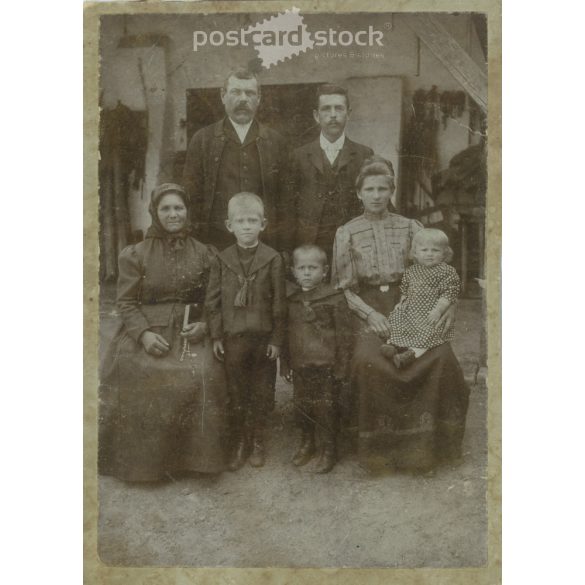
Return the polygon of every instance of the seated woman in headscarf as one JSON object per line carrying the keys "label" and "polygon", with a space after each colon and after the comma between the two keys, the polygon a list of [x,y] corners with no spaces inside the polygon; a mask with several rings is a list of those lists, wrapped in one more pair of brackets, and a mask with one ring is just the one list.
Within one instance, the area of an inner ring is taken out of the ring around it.
{"label": "seated woman in headscarf", "polygon": [[224,441],[226,426],[226,390],[223,366],[213,357],[211,340],[208,336],[203,307],[212,251],[189,235],[189,204],[183,187],[167,182],[153,190],[149,211],[153,219],[144,241],[127,247],[120,253],[117,305],[122,324],[108,351],[102,377],[101,398],[103,406],[100,442],[100,467],[102,472],[129,481],[153,481],[181,472],[219,473],[225,468]]}
{"label": "seated woman in headscarf", "polygon": [[[356,182],[357,195],[364,207],[364,213],[338,229],[333,250],[332,284],[344,290],[349,307],[357,317],[357,330],[351,368],[352,403],[349,407],[356,414],[358,430],[358,452],[363,465],[375,471],[397,468],[426,471],[441,461],[460,458],[469,391],[458,362],[448,342],[431,349],[406,367],[399,368],[380,351],[380,346],[390,335],[388,316],[400,298],[400,280],[407,266],[413,235],[423,227],[419,222],[390,212],[388,208],[395,186],[394,172],[390,163],[378,156],[364,161]],[[437,326],[448,328],[453,320],[455,307],[451,306]]]}

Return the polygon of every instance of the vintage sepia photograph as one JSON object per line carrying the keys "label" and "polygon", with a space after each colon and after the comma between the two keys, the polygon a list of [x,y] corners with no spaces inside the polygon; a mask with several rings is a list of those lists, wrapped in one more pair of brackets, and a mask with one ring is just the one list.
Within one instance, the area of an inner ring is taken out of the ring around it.
{"label": "vintage sepia photograph", "polygon": [[437,569],[479,569],[488,565],[489,534],[497,520],[489,505],[489,481],[493,455],[489,405],[498,398],[498,334],[491,335],[489,321],[499,324],[499,307],[490,309],[499,280],[499,190],[492,187],[488,134],[499,130],[488,125],[488,62],[491,48],[488,14],[469,3],[468,11],[395,11],[381,7],[300,2],[180,2],[156,11],[151,3],[102,3],[86,13],[97,57],[94,103],[97,151],[86,164],[95,167],[95,279],[99,286],[95,380],[96,460],[97,556],[107,567]]}

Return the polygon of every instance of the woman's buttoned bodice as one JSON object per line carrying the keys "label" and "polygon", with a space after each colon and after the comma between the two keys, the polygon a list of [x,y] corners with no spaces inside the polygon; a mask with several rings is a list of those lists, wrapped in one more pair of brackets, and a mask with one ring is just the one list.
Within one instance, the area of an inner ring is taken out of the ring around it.
{"label": "woman's buttoned bodice", "polygon": [[408,264],[408,258],[413,235],[423,227],[418,221],[406,218],[397,214],[387,212],[380,217],[371,217],[365,214],[352,220],[337,230],[332,261],[332,283],[338,288],[345,289],[349,307],[363,319],[373,310],[358,299],[360,286],[381,286],[399,282]]}
{"label": "woman's buttoned bodice", "polygon": [[155,304],[171,302],[190,303],[203,302],[205,294],[205,288],[210,264],[207,248],[192,238],[187,238],[182,248],[176,248],[160,240],[145,241],[143,256],[143,279],[139,301],[144,304]]}
{"label": "woman's buttoned bodice", "polygon": [[202,310],[209,273],[211,253],[207,247],[193,238],[182,239],[181,246],[172,241],[159,238],[148,238],[143,242],[125,248],[120,255],[117,305],[122,319],[129,334],[137,340],[144,331],[154,325],[167,325],[172,313],[181,314],[185,304],[199,304]]}

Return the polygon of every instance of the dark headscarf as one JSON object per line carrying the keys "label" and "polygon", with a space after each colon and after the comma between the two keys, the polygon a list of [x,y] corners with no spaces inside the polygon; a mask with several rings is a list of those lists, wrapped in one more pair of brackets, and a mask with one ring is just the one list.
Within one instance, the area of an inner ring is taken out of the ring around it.
{"label": "dark headscarf", "polygon": [[[152,218],[152,222],[146,233],[146,238],[159,238],[168,242],[175,250],[183,247],[185,240],[190,234],[189,209],[189,201],[185,191],[182,186],[174,183],[163,183],[157,187],[152,191],[151,200],[149,207],[149,212]],[[180,231],[171,233],[165,230],[158,217],[157,209],[162,198],[168,194],[174,194],[179,196],[183,201],[187,210],[187,219],[185,225]]]}

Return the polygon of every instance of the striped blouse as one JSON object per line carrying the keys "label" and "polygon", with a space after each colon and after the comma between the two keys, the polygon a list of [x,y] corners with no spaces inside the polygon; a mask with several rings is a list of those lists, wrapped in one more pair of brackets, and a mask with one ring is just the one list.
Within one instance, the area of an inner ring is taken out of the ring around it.
{"label": "striped blouse", "polygon": [[349,307],[361,318],[364,319],[375,310],[359,298],[360,285],[376,286],[400,282],[403,273],[408,265],[408,256],[413,235],[423,227],[421,223],[387,211],[383,216],[374,218],[364,214],[353,219],[338,229],[336,234],[332,257],[332,274],[331,281],[334,286],[344,290]]}

